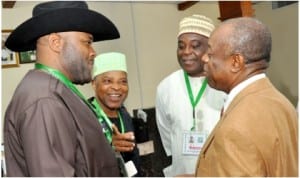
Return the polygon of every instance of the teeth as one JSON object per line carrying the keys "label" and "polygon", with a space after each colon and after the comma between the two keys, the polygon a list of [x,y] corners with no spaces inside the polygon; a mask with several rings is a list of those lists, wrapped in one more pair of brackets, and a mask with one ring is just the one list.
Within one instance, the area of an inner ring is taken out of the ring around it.
{"label": "teeth", "polygon": [[189,64],[193,63],[193,60],[187,60],[183,61],[184,63]]}
{"label": "teeth", "polygon": [[111,94],[108,96],[116,97],[120,97],[122,95],[118,94]]}

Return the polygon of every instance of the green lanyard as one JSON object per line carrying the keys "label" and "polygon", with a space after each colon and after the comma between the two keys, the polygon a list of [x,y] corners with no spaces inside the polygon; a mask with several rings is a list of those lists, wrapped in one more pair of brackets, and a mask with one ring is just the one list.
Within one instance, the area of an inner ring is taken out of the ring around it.
{"label": "green lanyard", "polygon": [[100,117],[100,113],[95,110],[93,106],[89,103],[81,93],[76,87],[64,74],[57,70],[49,67],[42,64],[36,63],[35,65],[35,69],[40,69],[48,73],[59,80],[60,81],[78,96],[84,101],[84,103],[88,105],[88,106],[94,113],[97,117],[97,118]]}
{"label": "green lanyard", "polygon": [[196,97],[196,100],[194,100],[194,98],[190,83],[189,78],[188,80],[188,75],[184,70],[184,75],[185,81],[189,96],[190,102],[193,108],[193,127],[192,125],[191,131],[195,130],[195,108],[198,103],[199,103],[200,99],[204,92],[207,85],[207,79],[206,77],[202,84],[201,88],[198,93]]}
{"label": "green lanyard", "polygon": [[[93,106],[95,106],[96,110],[100,113],[100,117],[98,117],[98,121],[99,121],[101,125],[105,125],[104,124],[106,125],[102,127],[105,129],[103,131],[106,137],[110,144],[112,143],[112,133],[113,135],[112,123],[100,106],[96,98],[92,101]],[[121,127],[121,133],[123,133],[125,132],[123,120],[120,114],[120,112],[118,112],[118,115]],[[108,127],[105,127],[106,126]]]}
{"label": "green lanyard", "polygon": [[[49,67],[42,64],[36,63],[35,65],[35,69],[40,69],[48,73],[59,80],[60,81],[84,101],[93,112],[94,112],[98,119],[100,118],[104,118],[106,123],[110,129],[111,130],[105,131],[110,133],[105,133],[106,138],[108,139],[111,144],[112,138],[112,124],[103,111],[99,106],[97,102],[97,104],[95,104],[95,107],[85,99],[85,98],[72,82],[67,78],[64,74],[57,70]],[[120,117],[121,128],[121,132],[124,133],[124,125],[121,116],[118,111],[119,119]],[[106,136],[109,135],[111,136]]]}

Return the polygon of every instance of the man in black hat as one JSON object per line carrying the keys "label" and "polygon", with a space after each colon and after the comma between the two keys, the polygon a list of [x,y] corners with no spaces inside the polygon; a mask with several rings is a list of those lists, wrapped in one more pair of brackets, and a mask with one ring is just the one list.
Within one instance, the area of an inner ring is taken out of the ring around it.
{"label": "man in black hat", "polygon": [[86,2],[72,1],[60,1],[38,4],[33,10],[33,17],[18,26],[8,38],[5,44],[9,49],[18,52],[32,50],[36,50],[37,60],[34,69],[29,71],[17,87],[5,115],[5,126],[4,131],[5,143],[5,155],[7,167],[7,175],[16,177],[27,176],[79,176],[83,177],[90,176],[120,176],[116,159],[112,150],[105,138],[101,127],[96,118],[97,112],[93,110],[84,97],[76,88],[74,84],[84,84],[91,81],[91,73],[95,52],[91,45],[93,41],[99,41],[119,38],[119,32],[111,21],[99,13],[89,10]]}

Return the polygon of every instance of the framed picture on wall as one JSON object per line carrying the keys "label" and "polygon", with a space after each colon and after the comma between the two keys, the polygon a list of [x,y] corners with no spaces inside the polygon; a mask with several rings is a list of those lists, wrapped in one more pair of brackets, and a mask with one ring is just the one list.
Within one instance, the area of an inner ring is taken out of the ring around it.
{"label": "framed picture on wall", "polygon": [[18,52],[14,52],[10,50],[5,46],[5,42],[7,38],[12,31],[13,30],[2,30],[2,49],[1,56],[2,64],[2,68],[17,67],[19,66],[19,54]]}
{"label": "framed picture on wall", "polygon": [[28,63],[32,63],[36,61],[36,51],[34,50],[32,51],[20,52],[19,54],[20,64]]}

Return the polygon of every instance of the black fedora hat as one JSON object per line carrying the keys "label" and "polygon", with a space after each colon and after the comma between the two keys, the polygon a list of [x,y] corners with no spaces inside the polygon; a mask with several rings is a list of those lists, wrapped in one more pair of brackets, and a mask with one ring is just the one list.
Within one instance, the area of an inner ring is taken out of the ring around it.
{"label": "black fedora hat", "polygon": [[13,51],[27,51],[36,49],[36,42],[39,37],[55,32],[75,31],[86,32],[92,34],[95,42],[100,41],[106,40],[115,39],[120,37],[118,30],[114,24],[107,18],[103,15],[97,12],[88,9],[87,3],[82,1],[52,1],[39,4],[35,6],[32,13],[33,17],[29,19],[17,27],[9,36],[5,43],[6,47]]}

